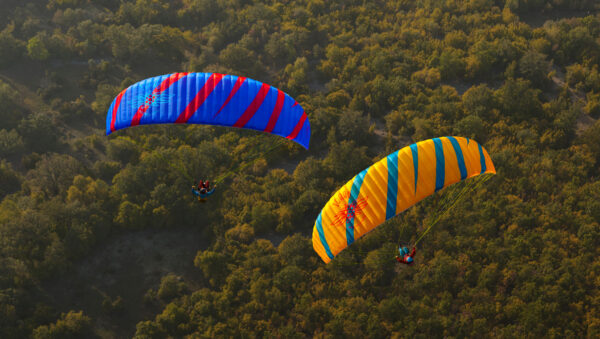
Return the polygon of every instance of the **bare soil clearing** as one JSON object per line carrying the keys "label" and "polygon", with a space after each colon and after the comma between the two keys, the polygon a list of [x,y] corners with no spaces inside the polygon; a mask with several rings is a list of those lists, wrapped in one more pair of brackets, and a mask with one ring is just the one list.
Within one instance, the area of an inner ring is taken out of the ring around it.
{"label": "bare soil clearing", "polygon": [[[113,238],[100,247],[92,254],[75,264],[75,267],[61,277],[46,284],[46,292],[58,311],[65,312],[72,310],[81,310],[96,321],[95,326],[97,332],[101,337],[104,330],[111,335],[117,334],[121,337],[131,337],[135,330],[131,325],[143,320],[153,319],[157,311],[151,306],[144,304],[143,297],[149,289],[158,290],[162,276],[172,273],[183,278],[189,288],[195,289],[200,286],[191,285],[203,282],[201,271],[192,265],[197,251],[207,248],[208,241],[204,238],[201,227],[169,230],[147,230],[130,232]],[[101,305],[106,298],[114,302],[118,297],[122,297],[122,309],[108,313]]]}

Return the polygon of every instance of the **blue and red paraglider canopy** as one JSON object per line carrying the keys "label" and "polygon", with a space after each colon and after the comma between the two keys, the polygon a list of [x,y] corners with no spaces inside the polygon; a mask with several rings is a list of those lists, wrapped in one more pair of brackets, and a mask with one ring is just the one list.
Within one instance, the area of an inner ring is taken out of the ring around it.
{"label": "blue and red paraglider canopy", "polygon": [[217,125],[250,129],[271,133],[290,139],[308,149],[310,138],[310,124],[302,107],[289,95],[274,87],[245,77],[215,73],[174,73],[144,80],[132,85],[120,93],[113,101],[108,112],[106,122],[106,134],[131,126],[151,124],[200,124]]}

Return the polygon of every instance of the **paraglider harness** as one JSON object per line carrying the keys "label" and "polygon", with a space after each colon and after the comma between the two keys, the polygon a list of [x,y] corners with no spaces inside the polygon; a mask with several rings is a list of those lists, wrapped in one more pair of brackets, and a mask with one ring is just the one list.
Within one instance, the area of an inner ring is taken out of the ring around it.
{"label": "paraglider harness", "polygon": [[414,257],[416,253],[416,249],[413,245],[411,252],[410,250],[410,253],[407,246],[399,246],[398,250],[399,252],[399,256],[396,256],[396,260],[400,263],[408,265],[410,265],[414,264]]}
{"label": "paraglider harness", "polygon": [[214,193],[218,183],[219,183],[231,175],[237,173],[256,162],[259,158],[266,156],[266,155],[275,151],[285,144],[285,139],[283,140],[278,140],[274,141],[266,151],[261,152],[257,152],[253,155],[249,157],[245,163],[240,164],[232,166],[231,168],[220,176],[215,179],[215,183],[212,189],[209,188],[211,182],[199,180],[198,186],[192,186],[192,193],[198,197],[198,201],[202,203],[206,203],[206,198]]}
{"label": "paraglider harness", "polygon": [[206,202],[206,198],[214,193],[216,186],[211,189],[210,188],[210,183],[211,182],[207,181],[200,180],[197,186],[192,185],[192,193],[197,197],[199,202],[204,203]]}
{"label": "paraglider harness", "polygon": [[491,175],[486,175],[477,180],[473,180],[467,184],[461,189],[456,189],[445,197],[433,215],[428,227],[426,228],[414,243],[410,252],[408,250],[408,246],[400,246],[398,250],[400,255],[395,257],[397,261],[404,264],[411,265],[414,263],[414,256],[416,253],[416,247],[423,238],[441,219],[444,216],[466,196],[471,192],[478,188],[478,187],[491,178]]}
{"label": "paraglider harness", "polygon": [[[203,203],[206,202],[206,198],[214,193],[216,186],[230,176],[240,172],[247,167],[253,164],[258,160],[273,152],[277,151],[280,147],[285,145],[286,139],[276,140],[271,143],[266,150],[258,150],[251,155],[242,163],[238,164],[234,164],[226,171],[214,180],[214,184],[212,189],[209,188],[210,182],[201,180],[198,181],[198,185],[192,184],[192,193],[197,197],[199,202]],[[178,162],[170,161],[162,154],[158,153],[159,159],[168,163],[186,179],[195,182],[193,178],[189,173],[189,172],[183,164]]]}

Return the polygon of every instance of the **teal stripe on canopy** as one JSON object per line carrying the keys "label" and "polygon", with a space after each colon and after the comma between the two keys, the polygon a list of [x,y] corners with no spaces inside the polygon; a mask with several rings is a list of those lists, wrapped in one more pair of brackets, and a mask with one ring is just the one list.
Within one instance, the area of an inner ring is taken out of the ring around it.
{"label": "teal stripe on canopy", "polygon": [[467,176],[467,172],[464,157],[462,151],[458,142],[455,138],[450,136],[451,137],[447,137],[450,141],[454,149],[456,155],[459,168],[461,175],[461,180],[465,180]]}
{"label": "teal stripe on canopy", "polygon": [[346,229],[347,245],[350,246],[354,241],[354,224],[356,212],[356,203],[364,178],[367,174],[369,167],[361,172],[355,177],[351,190],[350,195],[347,206]]}
{"label": "teal stripe on canopy", "polygon": [[388,183],[387,195],[386,216],[386,220],[391,218],[396,215],[397,196],[398,184],[398,156],[399,150],[387,157]]}
{"label": "teal stripe on canopy", "polygon": [[442,142],[439,138],[435,138],[431,140],[433,140],[435,148],[436,160],[436,183],[435,190],[436,192],[444,187],[445,179],[445,158],[443,150],[443,146]]}
{"label": "teal stripe on canopy", "polygon": [[410,147],[413,159],[414,171],[414,189],[415,195],[417,191],[418,171],[418,147],[416,143],[411,145],[410,146]]}
{"label": "teal stripe on canopy", "polygon": [[481,144],[478,143],[478,147],[480,156],[481,169],[481,173],[484,173],[486,170],[486,166],[485,159],[483,151]]}
{"label": "teal stripe on canopy", "polygon": [[322,217],[321,213],[320,213],[317,219],[316,224],[317,231],[319,235],[320,240],[324,248],[326,253],[330,259],[334,259],[334,255],[332,253],[325,237],[322,225]]}

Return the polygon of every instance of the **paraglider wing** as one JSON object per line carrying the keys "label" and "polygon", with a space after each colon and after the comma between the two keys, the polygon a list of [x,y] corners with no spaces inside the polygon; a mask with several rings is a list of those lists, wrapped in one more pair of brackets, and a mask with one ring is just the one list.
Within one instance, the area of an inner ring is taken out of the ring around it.
{"label": "paraglider wing", "polygon": [[208,124],[251,129],[274,134],[293,140],[308,149],[310,138],[310,124],[302,107],[291,97],[282,91],[267,84],[243,77],[213,73],[176,73],[147,79],[139,82],[122,91],[113,101],[108,112],[106,122],[106,134],[132,126],[150,124]]}
{"label": "paraglider wing", "polygon": [[335,193],[327,203],[317,218],[313,230],[312,240],[314,249],[326,263],[330,262],[335,256],[359,238],[387,220],[400,213],[426,197],[445,187],[466,179],[486,173],[496,173],[490,157],[485,149],[475,141],[467,138],[449,136],[422,141],[400,149],[362,171]]}

